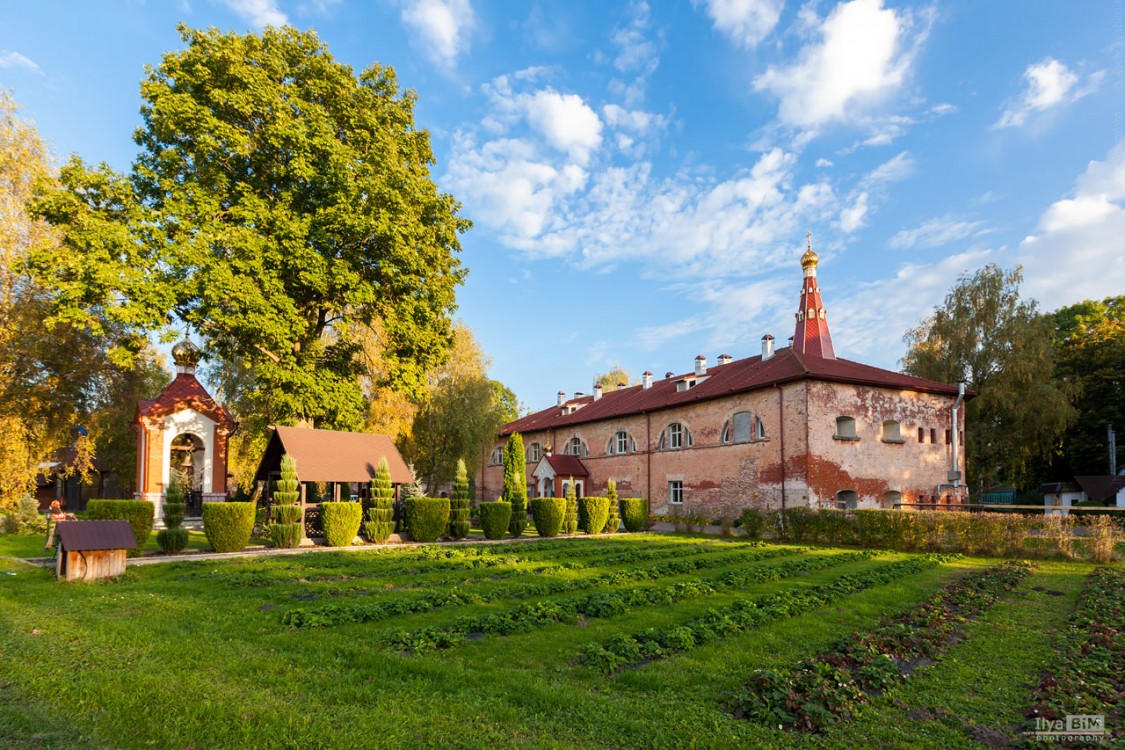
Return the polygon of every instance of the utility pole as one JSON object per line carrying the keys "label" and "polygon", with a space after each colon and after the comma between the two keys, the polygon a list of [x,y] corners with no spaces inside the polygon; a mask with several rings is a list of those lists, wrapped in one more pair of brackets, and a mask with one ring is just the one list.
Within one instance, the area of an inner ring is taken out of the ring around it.
{"label": "utility pole", "polygon": [[1109,457],[1110,475],[1117,475],[1116,447],[1116,439],[1114,430],[1112,425],[1107,425],[1107,430],[1109,449]]}

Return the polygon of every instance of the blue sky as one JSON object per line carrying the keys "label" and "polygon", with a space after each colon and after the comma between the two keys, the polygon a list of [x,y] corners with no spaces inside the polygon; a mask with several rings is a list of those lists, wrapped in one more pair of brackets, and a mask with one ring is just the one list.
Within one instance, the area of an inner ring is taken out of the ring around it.
{"label": "blue sky", "polygon": [[533,409],[550,405],[557,390],[590,392],[593,376],[617,363],[632,373],[690,370],[696,354],[752,356],[766,331],[782,342],[792,334],[806,230],[821,256],[820,280],[838,356],[896,369],[903,352],[902,335],[938,303],[959,275],[990,262],[1025,265],[1024,292],[1049,310],[1083,299],[1125,293],[1125,14],[1121,2],[785,2],[781,0],[698,0],[694,2],[582,2],[270,0],[187,0],[179,2],[9,2],[0,23],[0,86],[11,90],[61,158],[71,153],[124,170],[132,159],[143,68],[181,45],[175,23],[243,31],[284,23],[316,29],[335,57],[360,69],[375,61],[395,66],[402,85],[418,91],[417,123],[433,135],[438,185],[458,198],[475,226],[462,240],[469,273],[458,311],[493,360],[491,372]]}

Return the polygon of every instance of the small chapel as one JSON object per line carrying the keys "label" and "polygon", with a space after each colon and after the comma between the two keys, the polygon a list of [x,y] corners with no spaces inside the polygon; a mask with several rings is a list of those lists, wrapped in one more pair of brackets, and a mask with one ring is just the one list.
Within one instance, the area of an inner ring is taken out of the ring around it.
{"label": "small chapel", "polygon": [[196,377],[196,370],[202,356],[201,349],[186,338],[173,346],[172,355],[176,371],[175,378],[155,400],[142,400],[138,402],[134,425],[138,438],[136,497],[154,503],[156,518],[161,519],[163,493],[174,471],[189,479],[189,486],[185,488],[189,515],[199,516],[203,503],[226,500],[228,485],[228,441],[239,425],[229,411],[212,397]]}

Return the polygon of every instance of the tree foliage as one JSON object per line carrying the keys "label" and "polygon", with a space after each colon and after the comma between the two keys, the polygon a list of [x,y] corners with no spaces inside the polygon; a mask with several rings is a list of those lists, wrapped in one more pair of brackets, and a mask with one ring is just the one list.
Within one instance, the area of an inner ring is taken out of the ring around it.
{"label": "tree foliage", "polygon": [[977,395],[967,402],[965,421],[966,457],[969,485],[975,490],[1003,482],[1021,487],[1035,478],[1027,476],[1032,461],[1049,453],[1073,414],[1065,391],[1054,379],[1055,357],[1051,328],[1037,311],[1036,301],[1020,299],[1021,268],[1004,270],[992,263],[974,273],[963,275],[934,313],[906,335],[908,349],[902,364],[906,373],[947,383],[964,382]]}
{"label": "tree foliage", "polygon": [[629,372],[618,365],[614,365],[606,372],[599,375],[595,378],[595,385],[601,385],[604,392],[610,392],[616,390],[621,383],[629,387],[633,382],[632,377]]}
{"label": "tree foliage", "polygon": [[409,435],[400,439],[398,445],[405,459],[416,468],[418,477],[431,494],[435,494],[439,486],[453,479],[457,458],[464,456],[480,456],[489,447],[499,427],[519,416],[514,394],[501,384],[488,378],[486,372],[488,362],[469,329],[461,323],[454,326],[454,345],[448,361],[427,374],[427,392],[414,419]]}
{"label": "tree foliage", "polygon": [[37,255],[36,272],[59,291],[54,319],[100,330],[95,310],[129,331],[146,333],[183,320],[204,334],[208,354],[239,370],[242,396],[274,422],[356,430],[366,421],[360,332],[380,321],[384,384],[405,392],[422,392],[424,373],[442,360],[449,345],[455,286],[462,282],[458,235],[469,227],[453,197],[438,191],[428,171],[433,159],[428,133],[414,127],[414,93],[400,91],[393,69],[375,64],[356,76],[351,67],[336,62],[314,33],[285,28],[244,35],[179,27],[186,49],[166,54],[141,84],[143,123],[134,136],[140,150],[128,178],[74,159],[61,170],[61,187],[43,200],[40,213],[64,232],[66,252]]}
{"label": "tree foliage", "polygon": [[511,504],[512,514],[509,526],[509,531],[513,537],[520,537],[527,525],[527,483],[525,457],[522,436],[518,433],[511,433],[505,447],[503,460],[504,474],[502,500]]}
{"label": "tree foliage", "polygon": [[1117,463],[1119,470],[1125,466],[1125,296],[1117,296],[1098,301],[1087,300],[1061,309],[1047,316],[1054,329],[1057,349],[1057,376],[1075,395],[1076,417],[1065,432],[1051,469],[1054,480],[1066,480],[1078,475],[1107,473],[1109,466],[1107,427],[1112,426],[1118,434]]}

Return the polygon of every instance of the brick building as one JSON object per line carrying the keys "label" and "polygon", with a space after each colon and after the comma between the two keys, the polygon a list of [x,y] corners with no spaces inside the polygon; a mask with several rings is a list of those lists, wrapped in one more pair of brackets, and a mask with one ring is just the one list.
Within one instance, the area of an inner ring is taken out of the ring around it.
{"label": "brick building", "polygon": [[810,246],[802,258],[803,278],[794,336],[788,348],[775,348],[772,335],[762,337],[762,354],[738,360],[722,354],[712,367],[701,354],[691,372],[657,380],[647,371],[640,385],[568,398],[560,391],[556,405],[507,424],[500,431],[482,473],[482,498],[498,497],[503,483],[502,450],[508,435],[521,433],[526,451],[529,496],[561,496],[572,483],[579,495],[604,495],[608,479],[615,479],[620,496],[649,497],[653,513],[679,510],[711,517],[736,514],[742,507],[894,507],[899,503],[959,503],[963,501],[963,403],[957,387],[836,358],[816,274],[818,258]]}

